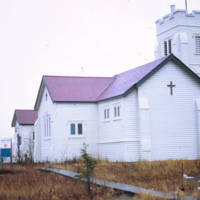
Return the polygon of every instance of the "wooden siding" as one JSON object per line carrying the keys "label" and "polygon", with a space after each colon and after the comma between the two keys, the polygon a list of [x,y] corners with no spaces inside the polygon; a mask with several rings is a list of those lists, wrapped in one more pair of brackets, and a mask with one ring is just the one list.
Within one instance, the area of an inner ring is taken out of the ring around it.
{"label": "wooden siding", "polygon": [[[152,146],[151,159],[153,160],[176,159],[197,159],[197,143],[198,139],[197,124],[197,112],[196,108],[195,101],[200,95],[199,85],[196,81],[177,66],[174,63],[170,62],[145,82],[139,89],[139,97],[144,97],[149,100],[151,121],[151,142]],[[174,89],[173,95],[170,95],[170,90],[167,86],[170,82],[171,81],[176,85]]]}
{"label": "wooden siding", "polygon": [[[119,161],[137,161],[139,158],[139,137],[137,117],[138,110],[137,105],[136,90],[127,96],[112,100],[98,103],[99,117],[99,135],[98,139],[99,157],[110,160],[114,161],[118,160]],[[120,118],[116,120],[114,117],[114,107],[116,104],[120,105],[121,111]],[[110,119],[105,121],[104,116],[104,109],[109,107],[110,111]],[[117,150],[117,155],[116,153]]]}

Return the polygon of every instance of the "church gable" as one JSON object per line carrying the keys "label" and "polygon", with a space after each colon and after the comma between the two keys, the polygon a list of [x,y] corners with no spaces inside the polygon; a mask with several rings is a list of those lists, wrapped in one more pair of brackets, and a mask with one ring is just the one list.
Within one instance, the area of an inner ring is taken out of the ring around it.
{"label": "church gable", "polygon": [[[199,78],[179,62],[177,62],[172,59],[163,66],[159,68],[139,85],[138,90],[139,107],[140,127],[140,134],[143,139],[141,142],[141,154],[143,159],[157,160],[170,159],[180,159],[182,158],[187,159],[191,158],[196,159],[198,153],[197,150],[197,137],[196,133],[197,121],[199,121],[198,112],[196,105],[196,101],[200,96],[200,85]],[[146,106],[141,106],[144,101]]]}
{"label": "church gable", "polygon": [[166,59],[158,65],[150,72],[139,81],[138,81],[137,85],[139,86],[140,85],[146,80],[159,70],[163,67],[168,63],[171,61],[172,62],[176,64],[177,66],[178,67],[186,72],[188,76],[189,75],[193,77],[193,78],[199,82],[200,82],[200,77],[195,73],[180,60],[172,54],[170,56],[166,57]]}
{"label": "church gable", "polygon": [[[156,73],[162,68],[166,66],[167,63],[171,62],[173,63],[184,72],[186,76],[190,76],[191,77],[195,80],[200,83],[200,77],[195,73],[181,61],[176,57],[172,54],[164,58],[159,64],[155,65],[153,65],[149,67],[151,69],[145,69],[143,73],[140,75],[140,79],[133,85],[124,93],[125,96],[129,94],[133,89],[137,88],[141,85],[152,76]],[[173,83],[169,82],[169,87],[173,88]],[[148,73],[145,73],[146,70],[148,70]]]}

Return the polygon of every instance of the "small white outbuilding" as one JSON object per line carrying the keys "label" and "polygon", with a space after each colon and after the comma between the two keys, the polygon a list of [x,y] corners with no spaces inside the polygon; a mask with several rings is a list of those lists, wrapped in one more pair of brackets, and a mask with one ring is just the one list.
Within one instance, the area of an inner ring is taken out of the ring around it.
{"label": "small white outbuilding", "polygon": [[25,159],[26,155],[28,157],[33,157],[34,145],[34,139],[35,135],[34,130],[34,124],[37,118],[37,111],[31,110],[15,110],[11,126],[15,128],[14,136],[14,140],[13,155],[16,159],[19,159],[19,156],[21,159]]}

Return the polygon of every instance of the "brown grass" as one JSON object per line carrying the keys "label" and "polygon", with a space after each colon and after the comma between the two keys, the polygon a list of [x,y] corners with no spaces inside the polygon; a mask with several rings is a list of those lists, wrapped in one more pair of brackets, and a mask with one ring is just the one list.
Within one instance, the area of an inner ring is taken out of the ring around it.
{"label": "brown grass", "polygon": [[[0,199],[7,200],[17,200],[21,198],[21,200],[81,200],[81,199],[85,200],[89,199],[86,188],[86,184],[75,180],[51,173],[41,172],[43,171],[38,170],[32,166],[22,165],[15,165],[13,172],[9,172],[8,169],[9,166],[5,166],[6,171],[0,173]],[[116,193],[114,190],[101,187],[93,186],[94,199],[97,200],[109,199]],[[37,165],[34,167],[40,168],[42,165]]]}
{"label": "brown grass", "polygon": [[[98,163],[95,169],[95,176],[98,178],[103,179],[120,182],[141,187],[167,192],[177,193],[180,192],[180,188],[184,185],[184,194],[196,196],[200,196],[200,191],[197,190],[197,188],[200,184],[197,180],[200,179],[200,161],[178,160],[157,161],[151,162],[145,161],[141,161],[134,163],[112,162],[98,160]],[[52,164],[53,167],[60,168],[64,168],[69,170],[78,171],[83,167],[83,162],[80,160],[76,162],[67,162],[60,164]],[[197,177],[193,179],[183,179],[181,175],[182,171],[182,166],[184,170],[184,173],[189,175]]]}
{"label": "brown grass", "polygon": [[[200,161],[185,161],[179,160],[157,161],[153,162],[143,161],[133,163],[111,162],[98,160],[95,170],[95,176],[98,178],[110,180],[147,188],[184,195],[192,195],[196,197],[200,197],[200,193],[197,189],[200,184],[197,180],[200,180]],[[86,184],[78,181],[51,173],[42,172],[38,169],[44,166],[49,167],[63,168],[74,171],[80,171],[83,167],[83,160],[78,160],[76,161],[70,161],[63,163],[46,163],[34,165],[15,165],[13,173],[9,173],[9,167],[7,164],[5,173],[0,173],[0,199],[9,200],[18,200],[20,196],[22,200],[63,200],[67,199],[74,200],[85,200],[89,199],[87,193]],[[112,199],[111,197],[117,193],[114,190],[101,187],[93,186],[94,198],[95,200],[108,199]],[[157,198],[142,193],[142,194],[132,199],[136,200],[140,199],[147,200],[159,200],[163,198]],[[193,179],[183,179],[181,175],[182,166],[185,174],[196,177]],[[183,183],[185,192],[179,191]]]}

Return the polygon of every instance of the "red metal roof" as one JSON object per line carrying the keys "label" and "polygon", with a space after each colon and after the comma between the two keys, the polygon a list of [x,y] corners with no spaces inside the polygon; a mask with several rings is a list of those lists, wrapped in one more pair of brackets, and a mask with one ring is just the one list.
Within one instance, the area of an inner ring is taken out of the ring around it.
{"label": "red metal roof", "polygon": [[62,76],[43,76],[42,80],[47,88],[53,101],[58,102],[96,102],[100,100],[106,99],[121,95],[145,76],[153,69],[161,63],[167,57],[165,57],[155,61],[139,67],[130,70],[117,75],[113,77],[84,77]]}
{"label": "red metal roof", "polygon": [[81,102],[94,102],[98,100],[98,98],[103,92],[112,82],[115,79],[112,77],[79,77],[59,76],[43,76],[43,79],[44,83],[48,89],[48,90],[53,101],[62,102],[70,101]]}
{"label": "red metal roof", "polygon": [[84,77],[62,76],[43,76],[41,84],[36,101],[35,106],[36,111],[39,107],[44,87],[47,88],[51,97],[54,102],[96,102],[104,100],[126,94],[129,91],[135,86],[140,83],[147,78],[166,63],[166,62],[173,61],[180,65],[180,66],[185,68],[188,72],[195,76],[199,81],[199,77],[193,72],[177,58],[173,54],[163,57],[154,61],[141,66],[119,74],[113,77]]}
{"label": "red metal roof", "polygon": [[34,124],[37,119],[37,115],[38,117],[37,111],[33,110],[15,110],[15,111],[12,122],[12,127],[15,126],[17,120],[20,123],[18,124],[25,125],[34,125]]}
{"label": "red metal roof", "polygon": [[102,100],[118,96],[123,94],[136,84],[154,69],[167,58],[165,57],[162,58],[146,64],[119,74],[115,76],[115,80],[113,82],[101,95],[98,99],[98,100]]}

